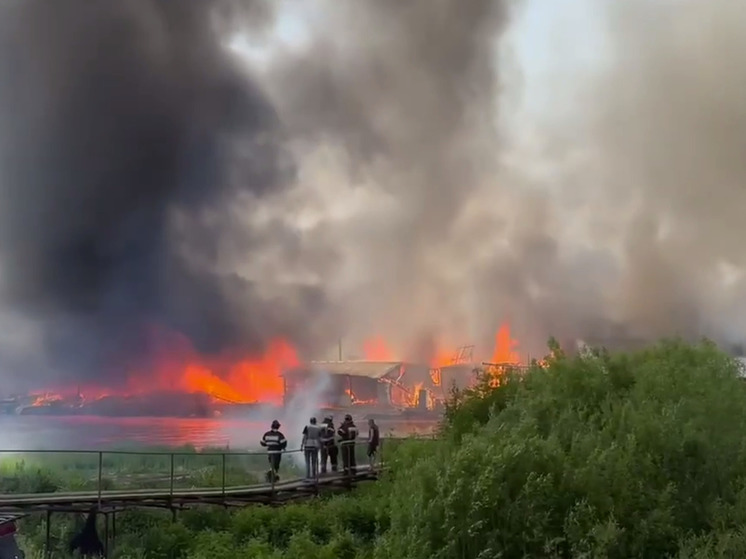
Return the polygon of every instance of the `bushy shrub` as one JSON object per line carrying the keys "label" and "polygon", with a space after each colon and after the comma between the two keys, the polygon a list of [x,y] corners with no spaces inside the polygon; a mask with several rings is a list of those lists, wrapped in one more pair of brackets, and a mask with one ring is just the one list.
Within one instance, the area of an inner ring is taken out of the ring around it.
{"label": "bushy shrub", "polygon": [[523,377],[511,377],[496,388],[483,388],[450,406],[445,440],[435,456],[412,457],[397,475],[391,491],[391,527],[378,550],[378,557],[435,558],[543,556],[572,557],[663,557],[677,554],[683,542],[701,547],[724,545],[724,540],[696,540],[712,531],[716,517],[723,531],[738,529],[746,493],[746,448],[742,439],[746,426],[746,389],[734,361],[707,342],[694,347],[678,342],[664,342],[644,351],[626,355],[597,354],[594,358],[555,356],[546,367],[533,366]]}

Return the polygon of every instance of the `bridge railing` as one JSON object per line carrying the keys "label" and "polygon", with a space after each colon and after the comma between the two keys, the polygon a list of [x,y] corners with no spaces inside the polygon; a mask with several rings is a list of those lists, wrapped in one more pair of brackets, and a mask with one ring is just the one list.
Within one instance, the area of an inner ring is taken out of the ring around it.
{"label": "bridge railing", "polygon": [[[221,450],[211,449],[202,451],[170,450],[0,450],[0,497],[18,494],[65,492],[84,492],[102,494],[113,491],[133,492],[152,491],[173,493],[193,489],[213,488],[224,492],[232,488],[256,485],[269,485],[273,488],[278,485],[307,478],[302,449],[289,449],[282,452],[278,481],[271,476],[268,484],[266,477],[270,468],[269,457],[272,453],[266,450]],[[359,471],[380,466],[383,459],[384,439],[382,437],[375,457],[371,460],[367,457],[368,440],[359,438],[353,446]],[[343,447],[337,443],[339,475],[343,470]],[[320,474],[320,459],[318,475],[312,480],[316,482],[325,477]],[[331,475],[331,465],[327,460],[327,475]]]}

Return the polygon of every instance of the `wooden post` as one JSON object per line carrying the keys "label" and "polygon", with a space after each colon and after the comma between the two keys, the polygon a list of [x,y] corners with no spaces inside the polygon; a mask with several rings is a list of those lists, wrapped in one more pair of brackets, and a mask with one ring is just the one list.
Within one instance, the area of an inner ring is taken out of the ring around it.
{"label": "wooden post", "polygon": [[170,498],[173,499],[174,487],[174,452],[170,453]]}
{"label": "wooden post", "polygon": [[105,525],[104,528],[104,556],[107,557],[109,556],[109,513],[103,513]]}
{"label": "wooden post", "polygon": [[51,544],[51,521],[52,511],[47,509],[46,520],[46,542],[45,546],[46,556],[49,559],[51,559],[52,555]]}
{"label": "wooden post", "polygon": [[98,470],[99,468],[98,475],[98,508],[101,508],[102,493],[103,467],[103,451],[99,451],[98,455],[99,459]]}
{"label": "wooden post", "polygon": [[222,452],[222,494],[224,500],[226,496],[226,454]]}

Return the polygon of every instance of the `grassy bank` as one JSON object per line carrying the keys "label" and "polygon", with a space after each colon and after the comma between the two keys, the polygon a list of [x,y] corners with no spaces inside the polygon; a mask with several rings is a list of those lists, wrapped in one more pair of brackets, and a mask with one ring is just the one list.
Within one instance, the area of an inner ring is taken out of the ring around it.
{"label": "grassy bank", "polygon": [[[746,384],[740,378],[737,363],[708,344],[693,346],[668,341],[637,353],[578,358],[555,354],[546,368],[535,366],[523,375],[506,374],[497,388],[486,383],[453,399],[438,441],[407,441],[386,455],[392,470],[385,480],[349,495],[275,509],[253,507],[235,512],[206,508],[180,513],[176,523],[157,513],[128,513],[118,518],[118,557],[168,558],[439,559],[498,557],[654,557],[695,558],[746,556],[746,537],[742,529],[746,513]],[[25,523],[28,551],[38,550],[43,537],[43,521],[34,518]],[[73,526],[71,520],[53,526],[56,542],[64,542]],[[63,477],[61,470],[48,474]]]}
{"label": "grassy bank", "polygon": [[[152,447],[125,450],[111,449],[99,452],[58,452],[0,453],[0,493],[10,494],[94,490],[98,489],[100,471],[102,489],[167,489],[171,487],[172,467],[174,489],[202,487],[236,486],[261,483],[268,468],[267,455],[259,450],[252,452],[243,452],[222,448],[203,448],[198,450],[189,445],[176,448]],[[300,452],[294,451],[283,454],[281,469],[282,480],[299,479],[305,472]],[[365,442],[356,446],[356,454],[359,465],[367,463]],[[394,448],[398,441],[388,440],[387,448]]]}

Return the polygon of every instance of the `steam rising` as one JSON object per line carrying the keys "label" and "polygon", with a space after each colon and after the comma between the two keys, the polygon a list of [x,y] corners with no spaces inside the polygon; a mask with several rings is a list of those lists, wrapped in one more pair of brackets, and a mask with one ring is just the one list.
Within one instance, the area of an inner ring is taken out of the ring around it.
{"label": "steam rising", "polygon": [[286,335],[310,355],[321,356],[342,336],[352,344],[371,334],[383,335],[410,357],[424,357],[435,343],[475,343],[488,349],[498,323],[509,318],[526,351],[538,352],[549,335],[585,338],[617,322],[638,336],[707,334],[728,342],[741,340],[746,289],[739,275],[745,263],[741,243],[746,177],[746,28],[733,0],[603,2],[609,59],[597,75],[575,77],[556,70],[562,81],[573,80],[581,101],[558,118],[532,124],[540,141],[527,145],[497,110],[501,96],[519,97],[520,84],[505,68],[497,47],[516,16],[514,3],[498,0],[365,0],[342,4],[321,0],[304,3],[310,35],[302,46],[272,48],[259,65],[241,60],[225,46],[237,32],[271,48],[276,3],[135,0],[103,3],[26,0],[0,6],[0,259],[5,321],[25,334],[5,341],[5,367],[17,375],[33,369],[72,377],[124,373],[129,358],[147,356],[146,325],[155,323],[187,334],[202,352],[234,347],[259,350],[270,337]]}

